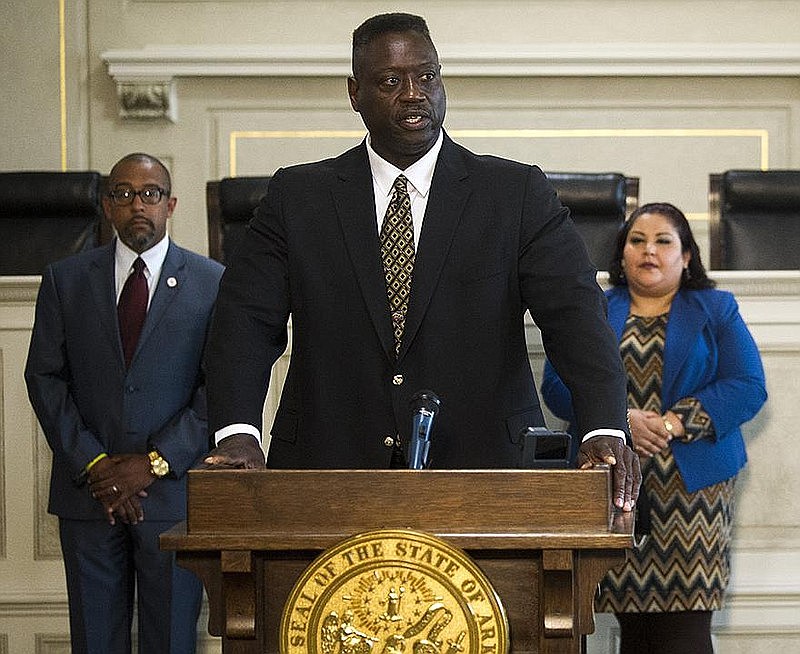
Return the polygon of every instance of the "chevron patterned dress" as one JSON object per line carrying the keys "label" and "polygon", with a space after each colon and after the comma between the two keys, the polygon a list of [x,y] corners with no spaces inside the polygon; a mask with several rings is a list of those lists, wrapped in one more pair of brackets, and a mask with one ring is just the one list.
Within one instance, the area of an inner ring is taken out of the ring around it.
{"label": "chevron patterned dress", "polygon": [[[650,504],[650,533],[622,567],[609,572],[602,580],[595,610],[619,613],[630,612],[706,611],[720,609],[729,577],[729,552],[731,536],[734,478],[692,493],[686,490],[670,449],[651,458],[642,458],[643,486]],[[628,316],[620,345],[621,353],[628,377],[628,400],[630,408],[663,412],[661,404],[661,382],[663,366],[663,352],[668,314],[655,317]],[[687,440],[714,437],[713,425],[697,399],[684,398],[671,408],[683,420]]]}

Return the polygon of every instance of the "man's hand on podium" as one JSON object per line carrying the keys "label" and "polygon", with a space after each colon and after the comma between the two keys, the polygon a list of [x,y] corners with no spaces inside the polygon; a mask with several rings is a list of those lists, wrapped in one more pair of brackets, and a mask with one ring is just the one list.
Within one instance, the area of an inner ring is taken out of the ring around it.
{"label": "man's hand on podium", "polygon": [[577,464],[580,469],[587,469],[599,464],[606,464],[612,466],[612,492],[614,505],[624,511],[631,511],[637,501],[642,478],[639,459],[637,455],[620,438],[612,436],[595,436],[582,443],[578,453]]}
{"label": "man's hand on podium", "polygon": [[234,468],[239,469],[262,469],[266,467],[264,453],[260,445],[251,434],[234,434],[221,440],[213,450],[203,459],[204,468],[211,469]]}

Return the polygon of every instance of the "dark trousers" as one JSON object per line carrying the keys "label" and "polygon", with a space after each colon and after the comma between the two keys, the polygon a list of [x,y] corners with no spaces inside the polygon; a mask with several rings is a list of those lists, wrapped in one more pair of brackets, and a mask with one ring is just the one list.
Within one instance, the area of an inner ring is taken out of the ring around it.
{"label": "dark trousers", "polygon": [[621,642],[619,654],[713,654],[713,650],[710,631],[712,611],[685,611],[683,612],[651,613],[626,613],[616,614],[621,630]]}
{"label": "dark trousers", "polygon": [[202,584],[196,576],[175,564],[174,552],[160,551],[158,544],[158,535],[172,526],[173,522],[145,521],[135,525],[118,524],[111,526],[107,522],[59,519],[59,527],[67,581],[72,649],[72,654],[128,654],[131,650],[131,626],[135,597],[138,614],[138,652],[145,654],[193,654],[196,650],[197,622],[202,600]]}

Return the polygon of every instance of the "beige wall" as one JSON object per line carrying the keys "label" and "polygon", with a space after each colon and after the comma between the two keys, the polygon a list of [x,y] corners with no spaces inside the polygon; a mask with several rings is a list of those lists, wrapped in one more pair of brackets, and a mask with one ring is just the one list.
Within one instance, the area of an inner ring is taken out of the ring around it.
{"label": "beige wall", "polygon": [[[455,133],[480,128],[496,132],[491,137],[461,139],[471,147],[538,163],[547,170],[616,170],[641,177],[642,200],[670,199],[691,214],[704,238],[707,174],[735,167],[798,167],[800,130],[795,129],[800,98],[800,13],[797,2],[676,0],[590,1],[438,1],[406,3],[402,8],[426,14],[438,45],[448,82],[449,103],[448,128]],[[230,148],[238,130],[362,130],[358,118],[350,111],[345,93],[349,36],[354,26],[381,5],[366,1],[337,2],[335,12],[324,2],[133,0],[35,0],[6,3],[0,25],[3,47],[0,135],[7,146],[0,153],[0,170],[69,168],[107,170],[123,153],[142,149],[164,158],[173,168],[179,204],[171,234],[190,248],[206,251],[203,182],[227,174],[270,173],[279,165],[329,154],[358,139],[272,138],[238,139],[238,157],[231,161]],[[115,83],[149,78],[174,84],[176,121],[119,119]],[[143,75],[132,71],[143,61],[150,67]],[[108,68],[121,63],[122,72],[112,77]],[[64,6],[63,28],[59,24],[59,7]]]}
{"label": "beige wall", "polygon": [[[642,201],[669,199],[688,211],[701,242],[706,243],[707,174],[737,167],[800,168],[800,2],[765,0],[514,0],[433,0],[385,5],[367,0],[330,2],[209,0],[6,0],[0,7],[0,143],[0,169],[93,169],[105,172],[124,153],[141,149],[164,159],[172,169],[179,202],[171,227],[172,237],[195,250],[206,252],[204,181],[231,174],[269,174],[278,166],[335,153],[359,139],[364,128],[349,108],[345,92],[350,32],[361,20],[378,11],[401,9],[426,15],[443,62],[448,94],[447,129],[468,147],[540,164],[545,170],[616,171],[640,177]],[[800,515],[795,508],[800,468],[791,455],[800,363],[798,284],[796,278],[743,279],[727,276],[722,284],[736,291],[763,351],[771,403],[749,427],[751,463],[741,482],[734,581],[729,609],[717,616],[719,653],[765,652],[781,643],[788,652],[800,648]],[[49,457],[27,403],[21,378],[38,280],[3,280],[0,293],[0,653],[67,652],[65,594],[53,520],[43,511]],[[121,118],[117,83],[148,92],[171,87],[170,118]],[[613,624],[601,618],[589,651],[613,652]],[[531,357],[536,367],[541,359],[534,333]],[[208,640],[204,651],[217,651],[215,642]]]}

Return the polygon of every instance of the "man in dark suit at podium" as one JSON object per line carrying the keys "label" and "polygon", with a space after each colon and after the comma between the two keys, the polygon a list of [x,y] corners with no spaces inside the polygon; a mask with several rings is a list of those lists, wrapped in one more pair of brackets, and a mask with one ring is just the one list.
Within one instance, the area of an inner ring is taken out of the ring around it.
{"label": "man in dark suit at podium", "polygon": [[287,347],[287,320],[292,319],[291,362],[271,436],[267,465],[273,468],[390,468],[407,455],[407,435],[411,430],[410,400],[420,389],[431,389],[442,399],[430,447],[431,467],[456,469],[520,467],[519,431],[544,424],[526,348],[524,314],[528,310],[541,331],[546,353],[571,389],[584,438],[577,464],[613,463],[615,505],[630,511],[637,496],[640,479],[638,460],[626,444],[626,385],[616,341],[605,319],[605,302],[583,243],[540,168],[472,153],[452,141],[442,128],[447,103],[437,53],[422,17],[391,13],[368,19],[353,34],[353,76],[347,80],[350,102],[370,132],[363,143],[335,158],[276,171],[241,247],[222,279],[208,351],[209,424],[216,447],[205,460],[210,466],[261,467],[265,463],[259,443],[262,409],[272,365]]}

